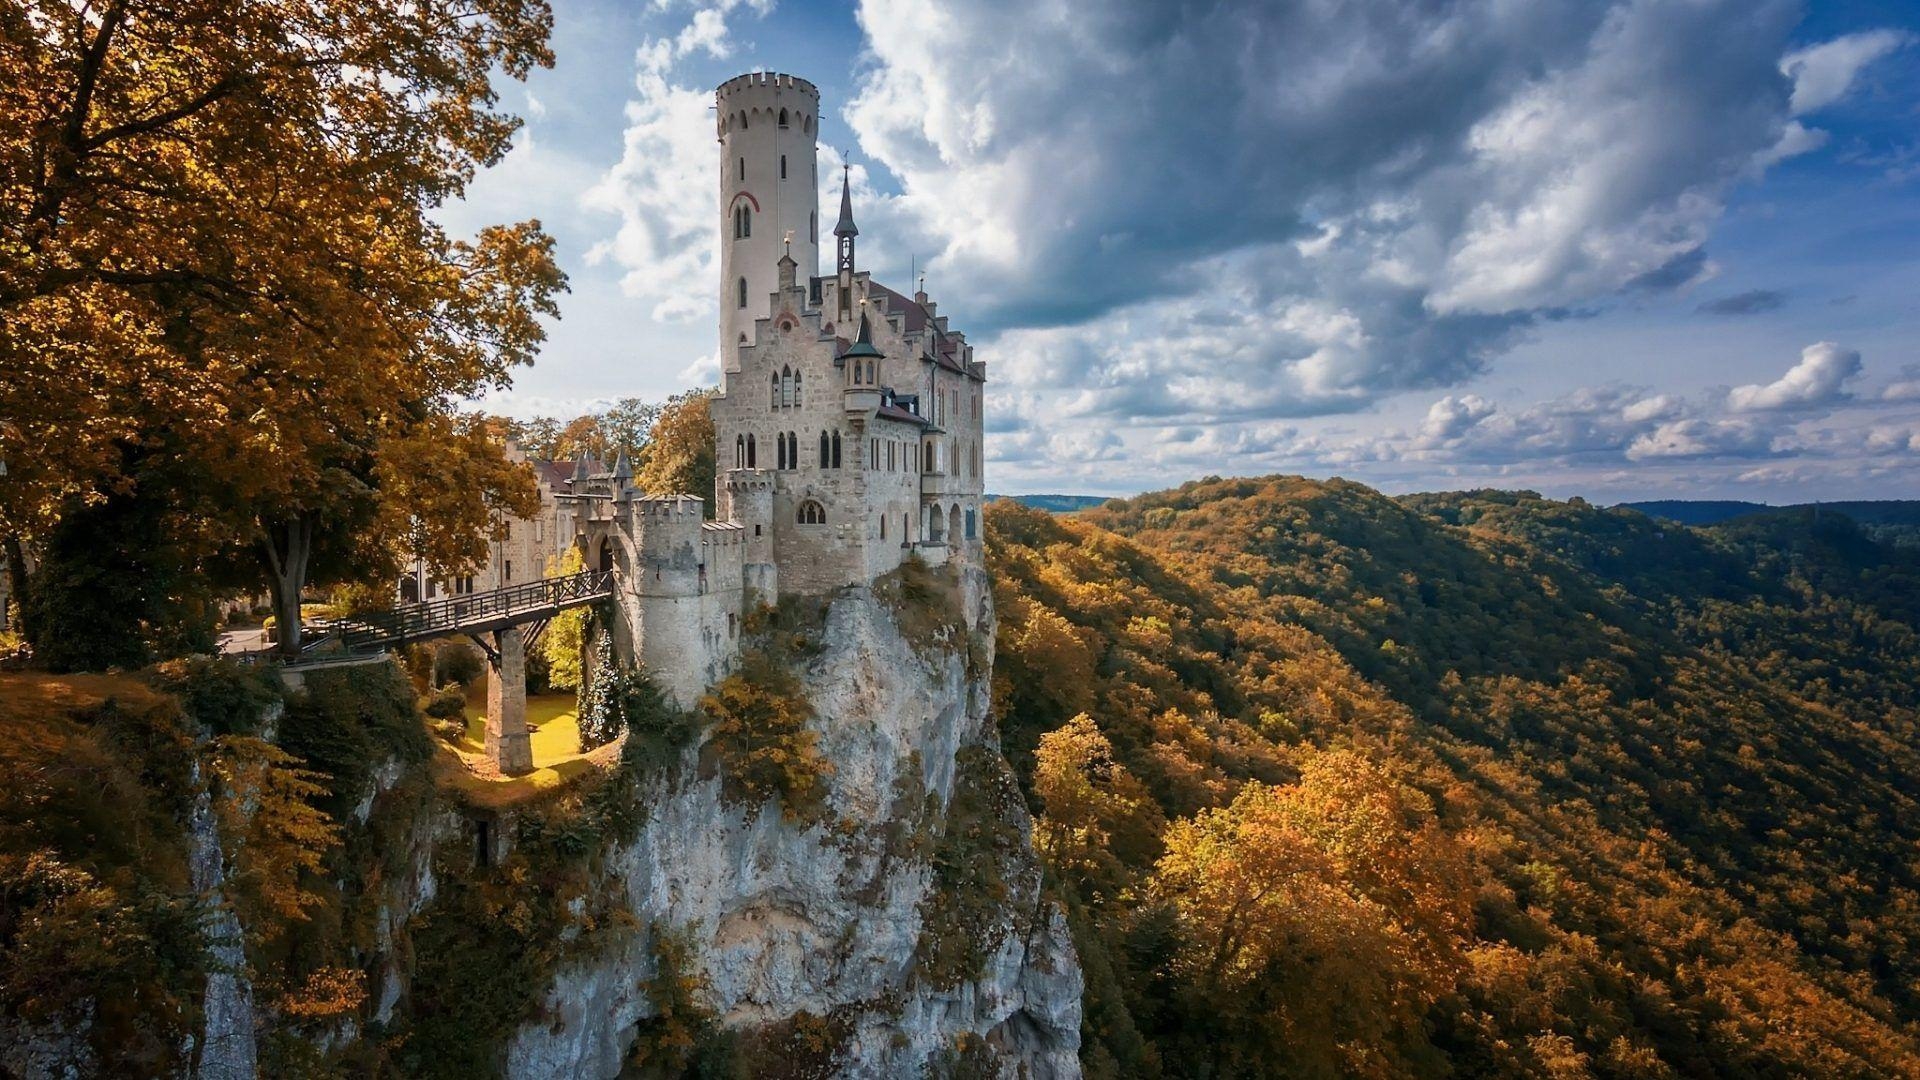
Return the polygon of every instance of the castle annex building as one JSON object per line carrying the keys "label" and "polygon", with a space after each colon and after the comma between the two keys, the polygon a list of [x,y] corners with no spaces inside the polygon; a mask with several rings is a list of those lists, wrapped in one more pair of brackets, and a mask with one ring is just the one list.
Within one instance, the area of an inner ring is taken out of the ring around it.
{"label": "castle annex building", "polygon": [[819,594],[872,581],[914,556],[933,564],[980,558],[984,365],[922,290],[909,295],[884,286],[858,267],[856,221],[845,175],[832,228],[833,271],[821,275],[816,135],[820,101],[816,87],[791,75],[755,73],[728,80],[716,92],[722,244],[719,325],[723,384],[710,405],[717,443],[716,520],[706,521],[701,497],[637,491],[623,462],[606,472],[578,468],[561,497],[591,567],[617,570],[615,648],[644,665],[684,703],[731,670],[737,656],[741,619],[751,607],[791,594]]}

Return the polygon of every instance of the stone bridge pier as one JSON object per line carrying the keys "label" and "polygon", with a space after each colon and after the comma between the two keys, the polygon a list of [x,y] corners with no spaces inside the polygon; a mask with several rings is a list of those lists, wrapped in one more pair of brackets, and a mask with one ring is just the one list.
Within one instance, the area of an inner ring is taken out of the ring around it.
{"label": "stone bridge pier", "polygon": [[485,751],[503,775],[521,775],[532,771],[534,767],[526,709],[525,656],[526,641],[519,627],[509,627],[488,632],[488,703],[485,733]]}

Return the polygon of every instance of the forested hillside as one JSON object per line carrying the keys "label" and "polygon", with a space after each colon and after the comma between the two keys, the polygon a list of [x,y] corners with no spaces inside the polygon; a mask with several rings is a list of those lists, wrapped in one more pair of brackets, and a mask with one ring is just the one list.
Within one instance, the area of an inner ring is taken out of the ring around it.
{"label": "forested hillside", "polygon": [[996,697],[1005,740],[1038,814],[1037,838],[1071,912],[1088,979],[1085,1059],[1091,1076],[1422,1075],[1579,1077],[1920,1075],[1920,636],[1920,553],[1874,542],[1846,517],[1786,513],[1696,530],[1629,512],[1497,491],[1389,498],[1353,483],[1276,479],[1202,482],[1061,518],[1001,501],[986,517],[1001,625]]}

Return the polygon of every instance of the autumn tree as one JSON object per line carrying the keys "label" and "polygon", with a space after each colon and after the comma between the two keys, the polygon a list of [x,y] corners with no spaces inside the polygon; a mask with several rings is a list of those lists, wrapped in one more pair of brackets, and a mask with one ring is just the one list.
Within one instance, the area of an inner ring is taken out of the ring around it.
{"label": "autumn tree", "polygon": [[1114,757],[1112,744],[1089,716],[1082,712],[1058,729],[1041,736],[1034,758],[1031,784],[1043,810],[1035,823],[1035,843],[1057,870],[1086,880],[1097,890],[1113,891],[1126,879],[1125,867],[1144,861],[1142,854],[1154,850],[1163,821],[1144,786]]}
{"label": "autumn tree", "polygon": [[642,454],[634,482],[643,491],[656,494],[692,493],[706,499],[708,514],[712,515],[716,474],[714,429],[710,413],[711,389],[696,389],[670,398],[660,410]]}
{"label": "autumn tree", "polygon": [[1422,1045],[1421,1023],[1428,1007],[1454,988],[1469,937],[1471,897],[1463,854],[1438,827],[1425,797],[1397,782],[1384,768],[1353,751],[1335,751],[1310,758],[1298,783],[1284,787],[1248,783],[1230,805],[1169,826],[1152,889],[1178,911],[1184,946],[1178,962],[1199,1011],[1234,1030],[1233,1053],[1286,1064],[1288,1073],[1387,1075],[1409,1069],[1395,1054]]}
{"label": "autumn tree", "polygon": [[[10,554],[68,513],[189,477],[193,503],[161,523],[189,560],[228,561],[245,549],[268,571],[290,650],[297,647],[297,599],[330,544],[393,551],[408,537],[445,571],[477,562],[496,512],[531,508],[531,477],[501,465],[498,444],[454,417],[456,402],[508,383],[512,367],[531,360],[564,282],[537,221],[484,229],[470,241],[448,236],[430,214],[507,151],[518,120],[496,109],[493,72],[517,78],[549,62],[550,12],[541,0],[396,6],[374,0],[271,0],[238,6],[195,0],[164,6],[112,0],[103,4],[23,3],[0,17],[0,206],[0,460],[0,533]],[[34,588],[21,560],[8,559],[23,596]],[[409,511],[399,502],[426,494],[435,501]]]}

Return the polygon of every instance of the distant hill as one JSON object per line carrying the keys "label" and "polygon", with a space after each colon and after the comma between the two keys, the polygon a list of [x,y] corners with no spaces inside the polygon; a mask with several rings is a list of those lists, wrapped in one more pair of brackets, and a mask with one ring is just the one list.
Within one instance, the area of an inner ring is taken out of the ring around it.
{"label": "distant hill", "polygon": [[1009,495],[990,495],[986,500],[1009,499],[1029,507],[1053,513],[1072,513],[1101,505],[1109,500],[1103,496],[1059,494]]}
{"label": "distant hill", "polygon": [[1652,501],[1621,503],[1620,507],[1691,525],[1713,525],[1750,514],[1815,510],[1841,514],[1862,525],[1920,525],[1920,500],[1886,500],[1807,503],[1779,506],[1750,502],[1726,500],[1657,500]]}
{"label": "distant hill", "polygon": [[1062,516],[999,501],[984,516],[998,617],[994,715],[1036,812],[1035,837],[1066,907],[1086,976],[1084,1060],[1088,1077],[1235,1078],[1266,1075],[1920,1077],[1920,579],[1920,551],[1875,542],[1874,531],[1915,527],[1861,523],[1837,509],[1884,517],[1920,503],[1767,508],[1699,529],[1626,511],[1494,490],[1390,497],[1351,482],[1274,478],[1202,481]]}

